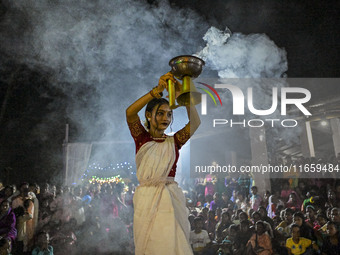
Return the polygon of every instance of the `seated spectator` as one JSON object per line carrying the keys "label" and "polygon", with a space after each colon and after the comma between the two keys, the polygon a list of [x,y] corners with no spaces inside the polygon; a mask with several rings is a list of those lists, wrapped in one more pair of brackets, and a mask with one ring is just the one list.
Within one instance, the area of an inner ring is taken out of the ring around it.
{"label": "seated spectator", "polygon": [[16,225],[16,220],[15,215],[10,206],[9,202],[5,199],[0,205],[0,239],[7,239],[11,241],[11,243],[13,243],[17,235],[17,231],[15,227]]}
{"label": "seated spectator", "polygon": [[322,255],[336,255],[340,254],[340,236],[339,231],[337,225],[333,222],[328,222],[327,227],[327,236],[324,241],[323,243],[322,250]]}
{"label": "seated spectator", "polygon": [[222,233],[225,229],[229,228],[230,225],[234,223],[231,221],[231,217],[229,213],[226,211],[224,211],[221,216],[221,220],[217,223],[215,233],[215,239],[217,243],[221,243],[223,239]]}
{"label": "seated spectator", "polygon": [[308,205],[306,208],[306,215],[307,219],[305,220],[306,224],[307,224],[313,228],[314,228],[317,223],[316,220],[316,216],[315,218],[316,213],[315,209],[312,205]]}
{"label": "seated spectator", "polygon": [[194,229],[190,234],[190,243],[192,246],[195,255],[199,255],[204,254],[208,247],[211,242],[207,231],[202,229],[203,227],[203,222],[202,218],[198,217],[197,216],[194,220]]}
{"label": "seated spectator", "polygon": [[332,222],[333,221],[338,227],[339,230],[340,228],[340,209],[338,208],[332,208],[330,216]]}
{"label": "seated spectator", "polygon": [[32,252],[32,255],[53,255],[53,248],[50,244],[49,246],[49,234],[45,232],[41,232],[37,234],[36,239],[36,243],[35,247]]}
{"label": "seated spectator", "polygon": [[72,226],[72,222],[70,223],[68,222],[63,224],[59,230],[53,236],[52,234],[51,242],[52,240],[52,245],[54,248],[54,255],[62,255],[66,254],[71,255],[75,254],[76,250],[76,245],[77,239],[73,231]]}
{"label": "seated spectator", "polygon": [[205,223],[205,228],[207,231],[211,240],[214,240],[215,238],[215,230],[217,222],[215,219],[215,211],[210,210],[208,213],[208,218],[206,222]]}
{"label": "seated spectator", "polygon": [[336,207],[337,202],[336,200],[336,196],[335,192],[331,189],[329,189],[327,193],[327,200],[325,204],[326,209],[327,208],[331,208]]}
{"label": "seated spectator", "polygon": [[224,233],[225,231],[227,232],[226,236],[223,240],[221,244],[219,246],[220,248],[218,252],[221,254],[225,255],[234,254],[235,248],[236,234],[237,236],[238,230],[238,226],[234,224],[231,224],[229,228],[223,231]]}
{"label": "seated spectator", "polygon": [[247,211],[248,207],[247,199],[245,195],[245,193],[240,191],[240,192],[237,193],[237,198],[235,204],[236,208],[241,210],[243,211]]}
{"label": "seated spectator", "polygon": [[300,209],[301,207],[301,201],[299,201],[298,197],[295,191],[294,191],[290,193],[289,198],[286,204],[286,207],[289,208]]}
{"label": "seated spectator", "polygon": [[247,220],[242,220],[239,226],[239,231],[237,231],[234,244],[234,250],[236,250],[239,254],[243,254],[245,252],[247,243],[253,234],[253,231],[249,228],[250,222]]}
{"label": "seated spectator", "polygon": [[302,212],[295,212],[293,216],[293,222],[299,226],[299,232],[300,236],[311,240],[316,242],[316,238],[314,234],[313,228],[306,224],[304,216]]}
{"label": "seated spectator", "polygon": [[266,209],[262,206],[260,206],[258,210],[258,212],[259,212],[261,216],[261,220],[266,222],[270,224],[273,229],[274,227],[274,222],[267,214],[267,213]]}
{"label": "seated spectator", "polygon": [[252,236],[248,242],[247,247],[247,254],[268,255],[269,255],[273,254],[272,247],[271,239],[269,235],[266,233],[265,224],[261,221],[257,221],[255,229],[256,231]]}
{"label": "seated spectator", "polygon": [[10,239],[2,238],[4,239],[0,239],[0,255],[10,255],[11,253],[11,243]]}
{"label": "seated spectator", "polygon": [[291,231],[290,230],[290,225],[292,224],[293,220],[293,213],[294,213],[293,209],[289,208],[285,208],[283,216],[284,216],[284,220],[274,229],[280,232],[280,233],[286,237],[288,237],[289,236]]}
{"label": "seated spectator", "polygon": [[319,231],[321,231],[321,233],[325,233],[327,229],[327,217],[323,214],[318,214],[316,217],[316,225],[314,226],[314,230]]}
{"label": "seated spectator", "polygon": [[[288,250],[289,255],[293,254],[294,255],[306,254],[305,253],[307,249],[307,248],[312,246],[312,240],[302,237],[301,237],[300,233],[300,229],[299,225],[295,224],[292,224],[291,227],[291,233],[292,237],[287,239],[286,244],[286,246]],[[315,245],[313,248],[317,250],[318,250],[318,247]]]}

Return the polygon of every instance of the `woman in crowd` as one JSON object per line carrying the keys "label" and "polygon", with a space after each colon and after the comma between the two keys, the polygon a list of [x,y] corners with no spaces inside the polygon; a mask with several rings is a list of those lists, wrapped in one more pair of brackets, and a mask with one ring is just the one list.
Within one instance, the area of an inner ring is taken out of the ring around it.
{"label": "woman in crowd", "polygon": [[10,206],[9,201],[5,200],[1,202],[0,207],[0,239],[7,239],[11,241],[12,242],[14,241],[17,235],[17,231],[15,227],[16,225],[16,220],[15,215]]}
{"label": "woman in crowd", "polygon": [[252,255],[250,254],[263,255],[269,255],[273,254],[272,247],[271,239],[269,235],[266,232],[266,228],[265,224],[261,221],[257,221],[256,224],[255,232],[250,239],[247,246],[247,254]]}
{"label": "woman in crowd", "polygon": [[328,222],[327,227],[327,236],[324,241],[322,247],[322,255],[336,255],[340,254],[340,236],[337,224],[336,224],[333,222]]}
{"label": "woman in crowd", "polygon": [[230,225],[234,223],[231,221],[231,217],[229,213],[227,211],[223,211],[221,216],[221,220],[217,223],[216,228],[215,234],[216,234],[215,238],[217,243],[221,243],[224,237],[223,237],[222,233],[225,229],[229,228]]}
{"label": "woman in crowd", "polygon": [[[167,100],[162,98],[161,94],[167,86],[167,81],[170,80],[175,84],[177,97],[181,85],[170,72],[160,77],[158,85],[127,108],[126,112],[126,116],[130,131],[134,139],[136,146],[136,154],[137,176],[140,184],[134,195],[134,232],[135,254],[193,254],[189,242],[190,229],[189,225],[185,199],[182,191],[174,180],[176,169],[176,165],[179,155],[179,150],[186,142],[199,126],[200,120],[197,112],[194,106],[187,106],[187,111],[189,119],[189,123],[182,129],[174,134],[174,136],[167,136],[164,132],[169,126],[172,120],[172,111]],[[146,104],[146,130],[142,125],[139,118],[138,113]]]}

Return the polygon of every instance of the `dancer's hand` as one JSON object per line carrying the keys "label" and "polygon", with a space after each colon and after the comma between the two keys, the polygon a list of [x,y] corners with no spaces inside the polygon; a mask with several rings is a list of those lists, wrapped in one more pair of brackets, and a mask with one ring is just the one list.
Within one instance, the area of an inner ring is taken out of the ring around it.
{"label": "dancer's hand", "polygon": [[168,80],[172,80],[175,84],[178,83],[177,80],[176,80],[171,72],[169,72],[165,74],[160,77],[159,82],[157,87],[158,93],[164,92],[163,91],[164,89],[168,90]]}

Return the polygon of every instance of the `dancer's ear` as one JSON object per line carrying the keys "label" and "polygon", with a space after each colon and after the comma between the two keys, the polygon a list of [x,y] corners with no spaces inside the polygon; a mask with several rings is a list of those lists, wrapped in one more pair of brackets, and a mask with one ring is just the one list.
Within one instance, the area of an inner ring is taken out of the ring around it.
{"label": "dancer's ear", "polygon": [[152,115],[151,112],[146,112],[145,115],[147,119],[151,119]]}

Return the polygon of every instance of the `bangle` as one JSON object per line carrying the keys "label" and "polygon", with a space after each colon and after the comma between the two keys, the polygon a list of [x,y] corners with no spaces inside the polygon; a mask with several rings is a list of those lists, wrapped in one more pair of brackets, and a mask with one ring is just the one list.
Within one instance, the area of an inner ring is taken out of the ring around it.
{"label": "bangle", "polygon": [[157,87],[155,87],[150,91],[150,95],[155,98],[161,98],[162,96],[160,93],[156,92]]}

